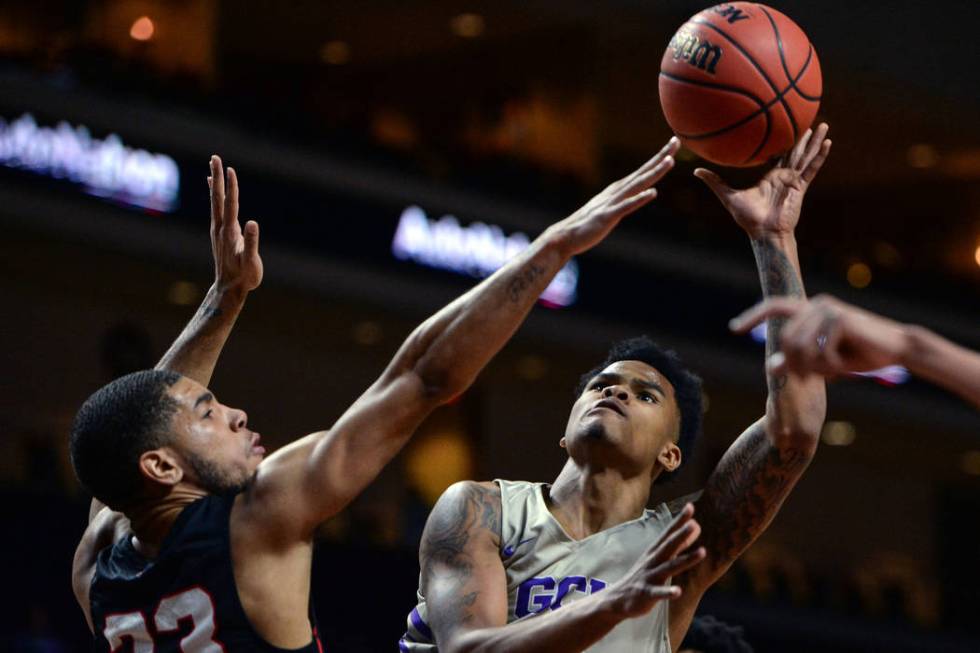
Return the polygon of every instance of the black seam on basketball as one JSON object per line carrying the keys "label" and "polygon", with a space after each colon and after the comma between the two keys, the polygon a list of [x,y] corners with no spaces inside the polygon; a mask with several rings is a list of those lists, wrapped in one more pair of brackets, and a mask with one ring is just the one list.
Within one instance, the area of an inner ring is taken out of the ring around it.
{"label": "black seam on basketball", "polygon": [[717,32],[738,49],[759,73],[777,96],[783,105],[789,116],[790,112],[787,104],[780,93],[777,87],[763,69],[749,53],[732,37],[723,30],[712,23],[705,20],[692,20],[689,22],[707,27]]}
{"label": "black seam on basketball", "polygon": [[758,104],[759,109],[734,123],[715,131],[693,135],[677,133],[679,137],[691,140],[700,140],[710,138],[739,127],[755,118],[761,113],[768,112],[768,108],[774,104],[775,100],[768,105],[755,95],[742,89],[727,86],[720,84],[685,78],[661,71],[661,75],[674,81],[736,93],[749,98]]}
{"label": "black seam on basketball", "polygon": [[766,109],[763,114],[766,120],[766,127],[764,135],[761,141],[753,153],[742,162],[744,163],[749,163],[756,157],[768,141],[769,137],[771,134],[771,120],[768,109]]}
{"label": "black seam on basketball", "polygon": [[709,88],[714,88],[739,94],[747,97],[751,99],[761,107],[765,105],[765,101],[750,91],[742,88],[703,80],[688,78],[661,70],[659,74],[670,79]]}
{"label": "black seam on basketball", "polygon": [[799,96],[805,100],[813,102],[819,102],[822,96],[812,96],[805,93],[795,84],[800,80],[805,73],[814,55],[814,50],[811,44],[810,46],[807,58],[797,77],[792,80],[793,90],[795,90]]}
{"label": "black seam on basketball", "polygon": [[[671,80],[709,88],[715,88],[736,93],[750,98],[759,105],[759,109],[733,123],[714,131],[695,135],[677,133],[677,136],[690,140],[701,140],[717,136],[748,123],[762,113],[767,113],[767,127],[768,125],[768,111],[787,94],[794,87],[788,86],[769,102],[765,103],[755,95],[743,89],[710,82],[682,77],[661,71],[661,75]],[[767,137],[771,131],[767,129]]]}
{"label": "black seam on basketball", "polygon": [[[786,62],[784,48],[778,28],[771,14],[762,5],[757,5],[767,17],[773,30],[776,39],[780,62],[791,88],[796,87],[793,77],[789,70]],[[787,114],[792,126],[794,134],[794,141],[798,140],[799,136],[799,127],[791,109],[788,105],[784,104]],[[810,49],[812,52],[812,45]]]}

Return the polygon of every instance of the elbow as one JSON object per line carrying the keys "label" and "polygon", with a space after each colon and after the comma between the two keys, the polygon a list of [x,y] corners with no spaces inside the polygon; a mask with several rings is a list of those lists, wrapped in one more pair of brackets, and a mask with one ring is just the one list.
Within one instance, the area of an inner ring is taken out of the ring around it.
{"label": "elbow", "polygon": [[767,417],[767,431],[772,442],[781,451],[792,451],[810,458],[815,454],[824,425],[824,416],[822,412],[818,414],[803,415],[791,420],[774,416],[770,413]]}
{"label": "elbow", "polygon": [[770,400],[767,405],[767,429],[773,442],[779,446],[805,450],[811,448],[815,450],[824,426],[826,414],[826,402],[824,393],[816,393],[802,397],[802,401],[783,403]]}
{"label": "elbow", "polygon": [[416,367],[415,374],[419,381],[420,393],[423,401],[434,407],[449,403],[466,390],[469,384],[450,368],[441,366],[437,368],[428,365]]}
{"label": "elbow", "polygon": [[769,430],[770,437],[775,447],[781,451],[792,452],[797,456],[809,460],[815,455],[822,429],[822,425],[814,427],[806,424],[779,424]]}

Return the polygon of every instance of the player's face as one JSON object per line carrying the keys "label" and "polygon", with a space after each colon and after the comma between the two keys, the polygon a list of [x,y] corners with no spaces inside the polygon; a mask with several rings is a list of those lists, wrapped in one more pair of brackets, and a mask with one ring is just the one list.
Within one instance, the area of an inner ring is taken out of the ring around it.
{"label": "player's face", "polygon": [[680,416],[672,384],[653,367],[643,362],[629,360],[613,363],[592,379],[573,406],[562,443],[575,461],[624,466],[628,471],[653,470],[659,464],[663,467],[675,467],[679,462],[679,450],[676,445],[680,422]]}
{"label": "player's face", "polygon": [[186,480],[212,493],[232,492],[242,489],[254,474],[265,453],[265,449],[260,444],[259,434],[247,428],[247,416],[245,412],[221,404],[206,387],[185,377],[171,387],[169,393],[178,403],[178,412],[174,419],[176,438],[173,447],[180,458]]}

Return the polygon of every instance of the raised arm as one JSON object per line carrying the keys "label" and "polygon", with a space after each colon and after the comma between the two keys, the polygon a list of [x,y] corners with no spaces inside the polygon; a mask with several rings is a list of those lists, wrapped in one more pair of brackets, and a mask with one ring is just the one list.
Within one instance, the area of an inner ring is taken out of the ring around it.
{"label": "raised arm", "polygon": [[980,409],[980,354],[958,345],[920,326],[899,323],[846,303],[833,297],[821,295],[810,301],[791,298],[770,298],[746,311],[731,322],[733,331],[743,333],[765,320],[776,317],[788,320],[784,328],[782,351],[772,355],[767,363],[774,374],[817,374],[830,378],[847,373],[873,370],[892,365],[903,365],[913,373],[954,392]]}
{"label": "raised arm", "polygon": [[626,216],[652,200],[657,193],[651,186],[671,168],[678,143],[673,139],[664,149],[631,175],[615,183],[569,217],[553,225],[501,269],[434,315],[412,332],[377,381],[340,417],[330,430],[312,434],[276,453],[260,466],[252,496],[257,506],[276,507],[271,511],[257,511],[256,516],[273,524],[274,532],[308,536],[317,525],[341,509],[367,486],[408,440],[419,424],[433,409],[465,391],[494,354],[507,342],[555,275],[571,257],[596,245]]}
{"label": "raised arm", "polygon": [[440,498],[429,517],[420,546],[421,589],[426,599],[428,622],[440,651],[444,653],[544,653],[554,651],[573,653],[584,650],[599,640],[623,620],[645,614],[659,601],[673,599],[681,593],[679,588],[668,585],[669,578],[699,563],[705,553],[700,549],[685,552],[700,533],[691,504],[685,507],[662,536],[623,579],[604,590],[556,610],[507,625],[508,602],[505,571],[500,557],[501,499],[499,487],[492,483],[461,482],[453,486]]}
{"label": "raised arm", "polygon": [[208,386],[218,358],[244,304],[247,294],[259,286],[263,276],[263,265],[258,251],[259,227],[255,221],[248,221],[243,229],[239,222],[239,190],[237,176],[233,168],[227,169],[227,192],[224,172],[220,158],[215,155],[210,161],[211,173],[208,179],[211,195],[211,239],[215,268],[215,280],[194,316],[156,366],[156,368],[174,371],[192,379],[204,386]]}
{"label": "raised arm", "polygon": [[[825,389],[822,377],[767,373],[768,397],[765,415],[736,439],[710,476],[697,506],[703,530],[702,542],[707,551],[706,562],[681,580],[686,592],[671,615],[671,642],[678,646],[690,622],[700,596],[767,527],[814,455],[825,414]],[[733,191],[715,174],[702,168],[695,172],[711,189],[750,237],[765,297],[805,297],[794,234],[805,192],[830,152],[826,123],[807,131],[795,147],[751,189]],[[784,320],[776,319],[768,321],[767,354],[780,351]]]}
{"label": "raised arm", "polygon": [[[154,368],[171,370],[207,386],[210,382],[217,360],[244,304],[247,294],[259,286],[263,276],[263,265],[258,251],[259,227],[255,221],[248,221],[243,231],[238,219],[239,193],[237,176],[233,168],[227,169],[227,184],[221,159],[215,154],[210,161],[210,175],[208,179],[211,207],[210,233],[215,269],[215,280],[193,317]],[[93,498],[89,515],[89,522],[106,506]]]}

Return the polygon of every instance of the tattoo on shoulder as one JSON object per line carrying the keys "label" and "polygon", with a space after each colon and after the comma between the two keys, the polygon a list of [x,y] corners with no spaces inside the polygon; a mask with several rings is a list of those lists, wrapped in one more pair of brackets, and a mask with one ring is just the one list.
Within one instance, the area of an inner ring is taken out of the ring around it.
{"label": "tattoo on shoulder", "polygon": [[699,504],[698,518],[704,528],[702,538],[710,557],[722,563],[730,562],[743,552],[770,522],[809,461],[809,456],[801,450],[781,450],[772,445],[765,431],[764,422],[760,421],[738,439],[726,453],[705,489],[703,499]]}
{"label": "tattoo on shoulder", "polygon": [[466,623],[472,616],[470,610],[478,595],[479,591],[463,592],[472,575],[474,559],[466,550],[470,540],[482,530],[486,530],[499,548],[501,532],[501,494],[498,486],[485,486],[474,483],[465,483],[440,500],[430,515],[423,535],[420,550],[420,560],[422,571],[422,592],[427,592],[427,585],[438,572],[441,581],[450,583],[457,598],[452,604],[452,614],[442,615],[441,622],[455,625]]}
{"label": "tattoo on shoulder", "polygon": [[520,275],[511,282],[508,287],[508,296],[512,302],[518,302],[529,287],[544,273],[544,269],[540,266],[532,263],[526,270],[522,271]]}

